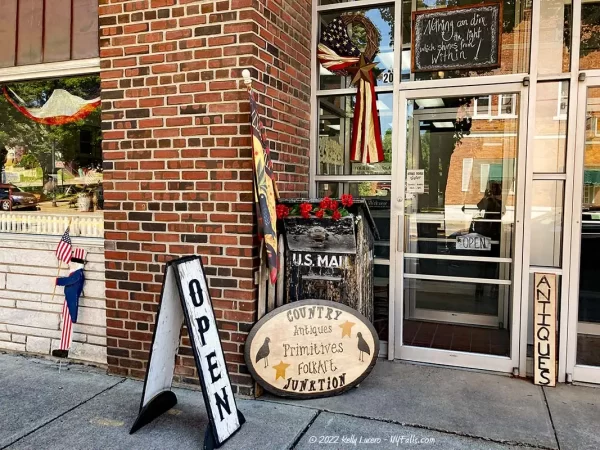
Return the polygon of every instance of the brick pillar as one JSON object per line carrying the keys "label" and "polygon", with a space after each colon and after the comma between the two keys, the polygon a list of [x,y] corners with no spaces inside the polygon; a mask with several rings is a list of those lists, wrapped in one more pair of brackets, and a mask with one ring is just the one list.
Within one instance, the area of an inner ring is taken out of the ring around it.
{"label": "brick pillar", "polygon": [[[248,332],[256,319],[257,291],[252,276],[259,264],[253,206],[249,106],[241,77],[242,69],[249,68],[253,75],[280,186],[283,195],[307,195],[310,103],[310,53],[311,1],[269,0],[267,6],[257,0],[192,1],[188,0],[100,0],[100,28],[105,208],[105,237],[108,364],[111,373],[140,378],[144,376],[165,261],[184,255],[199,254],[203,257],[231,378],[239,394],[252,395],[252,382],[243,361],[243,346]],[[176,381],[195,383],[197,379],[188,338],[184,331],[175,374]]]}

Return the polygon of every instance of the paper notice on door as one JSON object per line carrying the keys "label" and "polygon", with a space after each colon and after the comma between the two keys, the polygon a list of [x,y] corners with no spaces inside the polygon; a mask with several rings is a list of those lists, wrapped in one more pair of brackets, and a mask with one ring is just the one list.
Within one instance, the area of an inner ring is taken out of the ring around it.
{"label": "paper notice on door", "polygon": [[407,170],[406,187],[406,194],[424,194],[425,190],[424,180],[425,181],[424,169],[418,169],[416,170]]}

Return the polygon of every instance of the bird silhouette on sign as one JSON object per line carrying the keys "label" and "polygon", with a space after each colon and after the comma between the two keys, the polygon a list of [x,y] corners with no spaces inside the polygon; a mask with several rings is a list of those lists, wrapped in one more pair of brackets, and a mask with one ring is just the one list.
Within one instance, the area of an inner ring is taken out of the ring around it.
{"label": "bird silhouette on sign", "polygon": [[266,337],[263,344],[258,351],[256,355],[256,359],[255,362],[257,363],[264,358],[265,362],[264,368],[268,367],[268,357],[270,353],[269,345],[270,339],[269,337]]}
{"label": "bird silhouette on sign", "polygon": [[367,343],[362,336],[362,333],[358,332],[357,334],[358,342],[359,357],[359,361],[364,362],[364,358],[363,354],[365,353],[369,355],[370,355],[370,349]]}

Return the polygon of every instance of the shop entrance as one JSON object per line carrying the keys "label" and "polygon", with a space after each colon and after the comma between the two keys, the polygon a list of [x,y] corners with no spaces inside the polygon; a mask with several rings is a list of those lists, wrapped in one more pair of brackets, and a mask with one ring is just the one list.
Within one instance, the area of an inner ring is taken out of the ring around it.
{"label": "shop entrance", "polygon": [[521,261],[515,251],[522,243],[523,188],[525,150],[523,134],[526,111],[526,94],[521,84],[461,88],[461,95],[456,95],[457,89],[434,89],[403,91],[400,96],[400,123],[406,123],[400,133],[400,149],[405,145],[406,157],[397,162],[395,179],[398,228],[396,251],[396,323],[395,343],[397,355],[404,359],[508,372],[518,366],[518,351]]}
{"label": "shop entrance", "polygon": [[571,373],[573,380],[600,384],[600,286],[598,282],[600,246],[600,76],[585,78],[579,85],[575,163],[571,265],[571,284],[569,293],[568,362],[567,373]]}

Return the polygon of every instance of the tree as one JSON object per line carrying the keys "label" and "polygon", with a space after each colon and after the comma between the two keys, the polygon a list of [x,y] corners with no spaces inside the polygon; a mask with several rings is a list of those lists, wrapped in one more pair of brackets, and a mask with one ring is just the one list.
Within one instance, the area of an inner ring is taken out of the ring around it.
{"label": "tree", "polygon": [[[43,175],[43,180],[47,180],[47,174],[55,172],[52,166],[52,157],[53,149],[65,163],[76,162],[81,158],[79,145],[81,129],[87,129],[91,134],[91,145],[98,147],[101,141],[100,116],[100,107],[83,120],[60,126],[49,126],[40,124],[26,117],[14,107],[2,96],[0,100],[0,147],[14,148],[20,146],[25,147],[31,165],[31,158],[35,158],[42,169]],[[99,96],[100,90],[99,76],[82,76],[78,77],[16,83],[8,87],[14,92],[25,102],[25,106],[29,108],[38,108],[44,105],[55,89],[64,89],[73,94],[85,99],[91,99]]]}

